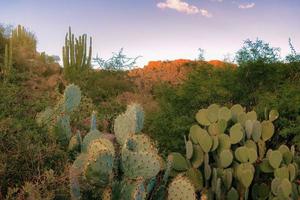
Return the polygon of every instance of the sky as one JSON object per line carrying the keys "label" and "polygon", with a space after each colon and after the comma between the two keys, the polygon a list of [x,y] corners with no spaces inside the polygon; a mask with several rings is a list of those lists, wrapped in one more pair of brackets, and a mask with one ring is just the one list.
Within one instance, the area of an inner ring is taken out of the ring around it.
{"label": "sky", "polygon": [[182,58],[187,59],[196,59],[198,54],[198,48],[205,49],[205,60],[218,59],[223,59],[225,55],[234,55],[241,47],[244,40],[249,39],[254,40],[258,38],[270,43],[273,47],[280,47],[283,57],[289,52],[288,39],[290,37],[296,49],[300,51],[300,0],[0,0],[0,23],[15,25],[21,24],[36,34],[38,41],[38,51],[44,51],[50,55],[57,55],[61,57],[61,50],[68,27],[72,27],[73,32],[77,35],[85,33],[93,37],[93,54],[106,59],[113,53],[124,47],[124,53],[130,57],[140,56],[137,65],[142,66],[151,60],[170,60]]}

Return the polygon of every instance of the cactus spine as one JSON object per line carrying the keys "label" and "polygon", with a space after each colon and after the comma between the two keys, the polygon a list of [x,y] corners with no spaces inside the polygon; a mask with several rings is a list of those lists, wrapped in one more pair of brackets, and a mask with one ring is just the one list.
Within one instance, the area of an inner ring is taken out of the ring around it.
{"label": "cactus spine", "polygon": [[89,48],[87,48],[87,35],[85,34],[82,35],[77,38],[75,38],[75,37],[71,30],[71,27],[69,27],[69,30],[65,37],[65,44],[62,49],[63,58],[63,62],[65,69],[72,67],[72,68],[77,69],[82,69],[89,68],[91,64],[92,48],[92,39],[90,36],[89,43]]}

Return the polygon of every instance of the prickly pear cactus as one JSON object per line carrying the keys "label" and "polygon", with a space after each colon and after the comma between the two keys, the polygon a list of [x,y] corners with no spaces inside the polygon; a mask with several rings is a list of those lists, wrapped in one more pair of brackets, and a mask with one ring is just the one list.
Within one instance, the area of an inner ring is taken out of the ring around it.
{"label": "prickly pear cactus", "polygon": [[[186,157],[177,152],[169,154],[175,158],[172,167],[173,173],[184,175],[193,185],[195,192],[201,192],[202,198],[217,199],[238,199],[243,198],[248,200],[251,195],[257,199],[265,199],[269,198],[282,199],[289,199],[293,196],[299,197],[297,188],[292,184],[298,174],[298,166],[295,160],[295,149],[292,145],[291,149],[285,145],[281,145],[278,149],[272,150],[267,148],[267,143],[275,133],[275,129],[273,122],[279,117],[279,113],[275,110],[271,110],[267,119],[260,121],[255,111],[246,112],[240,104],[234,105],[230,108],[220,106],[216,104],[212,104],[207,108],[198,110],[195,117],[197,123],[192,126],[187,139],[185,139],[186,151]],[[269,182],[254,185],[255,174],[273,176],[272,189]],[[183,198],[180,194],[178,198]],[[175,196],[170,196],[175,199]]]}
{"label": "prickly pear cactus", "polygon": [[141,131],[143,127],[144,117],[144,112],[141,106],[137,104],[133,104],[128,106],[126,112],[118,116],[115,120],[114,126],[114,130],[117,141],[120,145],[124,145],[128,137],[132,135]]}
{"label": "prickly pear cactus", "polygon": [[175,177],[169,185],[168,190],[168,195],[167,199],[170,200],[196,200],[196,196],[195,189],[193,185],[190,180],[186,177],[182,175],[179,175]]}
{"label": "prickly pear cactus", "polygon": [[81,99],[81,92],[78,86],[71,84],[66,87],[64,94],[57,104],[54,108],[46,108],[46,110],[38,114],[36,119],[37,123],[41,126],[47,126],[50,132],[55,134],[60,144],[64,146],[68,145],[72,135],[71,131],[70,122],[70,114],[79,106]]}
{"label": "prickly pear cactus", "polygon": [[[80,155],[77,157],[70,170],[70,182],[72,199],[80,199],[89,198],[84,196],[87,193],[102,194],[98,197],[104,199],[142,200],[146,198],[148,194],[152,193],[156,185],[156,177],[159,172],[164,169],[164,163],[162,159],[159,155],[154,143],[149,136],[142,134],[134,135],[142,130],[143,112],[140,106],[133,104],[127,108],[126,112],[117,117],[115,127],[116,133],[115,133],[118,143],[114,143],[110,140],[105,138],[105,135],[100,132],[97,128],[95,111],[91,118],[91,127],[90,131],[83,139],[80,143],[81,151]],[[71,149],[78,145],[78,139],[73,136],[70,143]]]}

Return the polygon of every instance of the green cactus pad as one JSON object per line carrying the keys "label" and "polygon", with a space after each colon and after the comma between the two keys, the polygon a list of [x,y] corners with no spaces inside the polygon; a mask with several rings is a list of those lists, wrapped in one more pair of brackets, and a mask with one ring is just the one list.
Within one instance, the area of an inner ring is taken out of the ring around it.
{"label": "green cactus pad", "polygon": [[176,176],[169,185],[168,190],[168,195],[167,199],[170,200],[196,200],[196,196],[195,189],[193,185],[190,180],[186,177],[181,175]]}
{"label": "green cactus pad", "polygon": [[245,142],[245,146],[248,148],[250,148],[256,151],[257,151],[257,147],[256,143],[252,140],[248,140]]}
{"label": "green cactus pad", "polygon": [[221,133],[220,128],[217,123],[212,123],[208,128],[208,133],[212,136],[216,136],[220,134]]}
{"label": "green cactus pad", "polygon": [[262,128],[261,123],[258,121],[254,121],[253,126],[252,133],[252,137],[255,142],[259,142],[257,141],[261,138]]}
{"label": "green cactus pad", "polygon": [[288,165],[289,164],[293,161],[293,156],[291,152],[289,150],[287,153],[286,151],[283,155],[283,161],[286,162],[284,163]]}
{"label": "green cactus pad", "polygon": [[231,144],[236,144],[240,142],[243,138],[244,134],[242,125],[239,123],[237,123],[231,127],[230,130],[230,138]]}
{"label": "green cactus pad", "polygon": [[205,133],[199,134],[197,138],[198,139],[198,143],[199,143],[203,151],[207,153],[208,152],[209,152],[212,146],[212,142],[213,142],[211,137],[205,130]]}
{"label": "green cactus pad", "polygon": [[226,168],[231,165],[231,164],[233,160],[233,155],[231,151],[231,150],[226,149],[224,150],[220,153],[219,159],[220,157],[220,164],[222,168]]}
{"label": "green cactus pad", "polygon": [[244,126],[245,126],[245,123],[247,119],[247,116],[245,112],[243,112],[239,114],[237,118],[237,122]]}
{"label": "green cactus pad", "polygon": [[250,120],[246,120],[245,123],[245,130],[247,138],[248,139],[250,139],[252,135],[254,121]]}
{"label": "green cactus pad", "polygon": [[146,180],[151,178],[157,175],[162,168],[161,158],[157,155],[159,154],[150,151],[150,152],[143,151],[139,152],[135,152],[131,151],[126,148],[123,147],[122,152],[122,168],[125,176],[130,177],[128,178],[134,179],[138,177],[142,177]]}
{"label": "green cactus pad", "polygon": [[255,170],[253,166],[249,163],[239,164],[236,170],[236,174],[238,179],[245,188],[248,188],[251,184],[254,177],[254,174]]}
{"label": "green cactus pad", "polygon": [[228,168],[224,170],[223,169],[222,179],[226,188],[226,190],[229,190],[231,188],[233,179],[233,172],[232,168]]}
{"label": "green cactus pad", "polygon": [[280,151],[278,150],[274,150],[276,151],[271,151],[269,157],[268,157],[270,165],[275,169],[279,167],[282,161],[282,155]]}
{"label": "green cactus pad", "polygon": [[268,160],[269,159],[263,159],[259,166],[261,171],[265,173],[273,173],[274,171],[274,169],[270,164]]}
{"label": "green cactus pad", "polygon": [[139,134],[135,135],[132,135],[129,139],[133,141],[136,145],[136,150],[139,151],[150,151],[154,153],[158,153],[158,149],[156,148],[155,144],[151,138],[148,135],[144,134]]}
{"label": "green cactus pad", "polygon": [[228,191],[228,192],[226,196],[226,200],[239,200],[239,194],[237,190],[233,187]]}
{"label": "green cactus pad", "polygon": [[71,112],[76,109],[79,105],[81,100],[81,92],[78,86],[77,86],[73,84],[67,86],[64,92],[64,108],[67,113]]}
{"label": "green cactus pad", "polygon": [[210,124],[210,122],[207,116],[207,109],[200,109],[197,113],[196,115],[196,119],[198,123],[204,126],[209,126]]}
{"label": "green cactus pad", "polygon": [[271,190],[274,195],[277,196],[278,190],[280,186],[281,182],[282,181],[278,178],[274,178],[271,183]]}
{"label": "green cactus pad", "polygon": [[255,149],[249,148],[248,149],[248,158],[250,163],[255,163],[258,157],[257,152],[258,151],[253,150]]}
{"label": "green cactus pad", "polygon": [[114,130],[116,137],[117,141],[119,144],[124,145],[127,139],[134,134],[139,132],[143,129],[144,114],[143,110],[140,105],[137,104],[133,104],[128,106],[126,112],[118,116],[115,120],[114,126]]}
{"label": "green cactus pad", "polygon": [[193,155],[193,145],[191,141],[190,140],[186,142],[186,157],[187,159],[191,159]]}
{"label": "green cactus pad", "polygon": [[263,121],[261,124],[262,128],[261,137],[262,135],[262,140],[265,141],[269,140],[273,135],[275,130],[273,123],[269,121]]}
{"label": "green cactus pad", "polygon": [[278,149],[281,153],[283,155],[285,153],[290,151],[290,149],[285,145],[281,145]]}
{"label": "green cactus pad", "polygon": [[85,152],[86,152],[91,141],[93,141],[93,140],[101,138],[102,134],[97,130],[93,130],[89,132],[84,138],[82,144],[82,151]]}
{"label": "green cactus pad", "polygon": [[218,114],[220,107],[219,105],[215,104],[211,104],[207,109],[207,119],[211,122],[209,123],[213,123],[217,122],[218,118]]}
{"label": "green cactus pad", "polygon": [[256,121],[257,119],[257,115],[255,111],[249,111],[251,112],[247,112],[246,115],[247,120]]}
{"label": "green cactus pad", "polygon": [[194,145],[193,155],[191,161],[194,168],[197,168],[201,166],[204,160],[204,153],[202,149],[199,145]]}
{"label": "green cactus pad", "polygon": [[62,115],[58,117],[57,122],[55,126],[55,133],[57,137],[59,142],[65,146],[67,146],[71,137],[71,134],[70,117],[69,115]]}
{"label": "green cactus pad", "polygon": [[222,134],[218,136],[219,140],[219,144],[218,151],[220,152],[225,149],[230,149],[231,145],[231,141],[229,136],[225,134]]}
{"label": "green cactus pad", "polygon": [[140,177],[139,177],[135,180],[126,180],[122,182],[121,194],[120,195],[122,200],[145,200],[146,198],[146,191],[144,183],[144,180]]}
{"label": "green cactus pad", "polygon": [[284,179],[285,178],[289,179],[289,171],[288,167],[285,166],[280,168],[275,169],[274,174],[275,177],[280,179]]}
{"label": "green cactus pad", "polygon": [[196,191],[200,191],[203,187],[203,183],[204,183],[203,177],[201,171],[198,171],[200,170],[194,168],[190,168],[186,173],[186,175],[193,184],[195,188]]}
{"label": "green cactus pad", "polygon": [[288,167],[289,175],[289,179],[290,181],[294,181],[295,177],[296,179],[297,174],[297,170],[294,164],[289,164]]}
{"label": "green cactus pad", "polygon": [[251,185],[254,175],[254,174],[250,169],[246,169],[246,170],[242,172],[240,177],[239,178],[241,179],[239,179],[242,184],[245,188],[247,188]]}
{"label": "green cactus pad", "polygon": [[258,146],[259,158],[260,159],[262,160],[264,158],[266,149],[266,145],[265,141],[264,141],[260,139],[259,141],[258,139],[257,146]]}
{"label": "green cactus pad", "polygon": [[198,125],[195,125],[191,126],[189,133],[189,137],[191,141],[195,144],[198,144],[198,138],[197,140],[199,133],[200,135],[203,131],[203,129]]}
{"label": "green cactus pad", "polygon": [[269,114],[269,121],[273,122],[274,121],[277,119],[278,119],[279,115],[279,112],[276,110],[271,110]]}
{"label": "green cactus pad", "polygon": [[124,114],[120,114],[115,120],[114,126],[114,130],[116,137],[117,141],[120,145],[124,145],[128,137],[134,133],[135,133],[135,128],[130,118]]}
{"label": "green cactus pad", "polygon": [[111,141],[107,139],[103,138],[98,138],[100,139],[95,139],[90,142],[88,146],[86,151],[89,155],[93,154],[96,155],[100,152],[104,150],[109,151],[114,158],[115,156],[115,150],[113,145]]}
{"label": "green cactus pad", "polygon": [[206,180],[209,180],[211,176],[212,170],[210,165],[209,164],[209,157],[208,153],[205,153],[204,158],[204,176]]}
{"label": "green cactus pad", "polygon": [[248,162],[249,157],[248,152],[248,148],[244,146],[240,146],[242,147],[238,147],[235,151],[235,157],[239,162],[244,163]]}
{"label": "green cactus pad", "polygon": [[238,116],[244,112],[244,111],[243,107],[239,104],[235,104],[237,105],[233,105],[230,110],[231,110],[232,116],[232,120],[235,122],[239,121],[238,120]]}
{"label": "green cactus pad", "polygon": [[174,153],[169,154],[173,157],[172,168],[178,171],[184,171],[188,169],[188,167],[186,159],[179,153],[174,152]]}
{"label": "green cactus pad", "polygon": [[92,154],[88,154],[88,159],[84,167],[84,174],[85,178],[88,182],[90,184],[97,187],[103,188],[107,186],[110,182],[112,180],[113,170],[113,161],[114,159],[112,154],[108,151],[103,150],[96,155]]}
{"label": "green cactus pad", "polygon": [[219,133],[224,133],[227,127],[227,121],[223,119],[219,119],[221,120],[218,120],[217,124],[219,128]]}
{"label": "green cactus pad", "polygon": [[218,116],[219,120],[223,120],[228,121],[231,119],[232,115],[230,110],[226,107],[223,107],[219,109]]}
{"label": "green cactus pad", "polygon": [[214,136],[212,137],[213,143],[211,150],[212,151],[214,151],[218,148],[219,144],[219,138],[216,136]]}
{"label": "green cactus pad", "polygon": [[280,186],[279,187],[279,192],[283,195],[278,194],[279,197],[282,196],[286,198],[289,198],[292,192],[292,187],[291,182],[287,179],[283,179],[281,182]]}

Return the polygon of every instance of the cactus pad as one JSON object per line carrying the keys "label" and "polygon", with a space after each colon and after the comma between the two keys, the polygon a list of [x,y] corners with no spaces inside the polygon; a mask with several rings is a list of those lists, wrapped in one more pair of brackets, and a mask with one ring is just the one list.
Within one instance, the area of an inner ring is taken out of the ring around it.
{"label": "cactus pad", "polygon": [[232,144],[236,144],[240,142],[243,138],[244,134],[242,125],[239,123],[237,123],[231,127],[230,130],[230,140]]}
{"label": "cactus pad", "polygon": [[275,129],[273,123],[269,121],[264,121],[261,123],[262,129],[262,133],[261,131],[262,139],[263,141],[267,141],[268,140],[273,136]]}
{"label": "cactus pad", "polygon": [[231,165],[231,164],[233,160],[233,156],[231,150],[226,149],[224,150],[220,153],[219,159],[220,157],[220,164],[222,168],[226,168]]}
{"label": "cactus pad", "polygon": [[173,179],[168,188],[168,195],[167,199],[170,200],[196,200],[196,196],[195,189],[193,185],[190,180],[186,177],[182,175],[178,175]]}
{"label": "cactus pad", "polygon": [[71,112],[79,106],[81,99],[81,92],[78,86],[72,84],[68,86],[67,86],[64,92],[64,106],[65,112]]}
{"label": "cactus pad", "polygon": [[210,122],[207,116],[207,109],[200,109],[197,113],[196,115],[196,119],[198,123],[204,126],[209,126],[210,124]]}
{"label": "cactus pad", "polygon": [[178,171],[184,171],[188,169],[188,167],[186,159],[179,153],[171,153],[173,154],[169,154],[171,155],[173,160],[172,164],[172,168]]}
{"label": "cactus pad", "polygon": [[282,159],[282,155],[280,151],[278,150],[274,150],[276,151],[270,151],[270,153],[268,157],[270,165],[275,169],[279,167],[281,163],[283,158]]}
{"label": "cactus pad", "polygon": [[269,121],[273,122],[273,120],[274,122],[277,118],[278,120],[279,114],[277,110],[271,110],[269,114]]}

